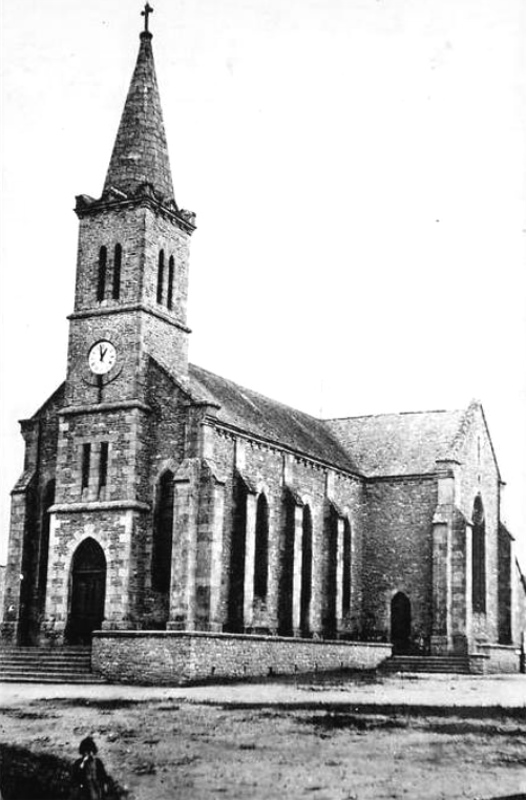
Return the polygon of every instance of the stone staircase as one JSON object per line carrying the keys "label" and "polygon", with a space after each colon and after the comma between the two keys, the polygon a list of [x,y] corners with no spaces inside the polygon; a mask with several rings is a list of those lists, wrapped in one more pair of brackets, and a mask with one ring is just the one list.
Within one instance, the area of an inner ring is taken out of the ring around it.
{"label": "stone staircase", "polygon": [[91,647],[79,646],[48,648],[11,646],[0,646],[0,682],[66,683],[104,683],[103,678],[91,672]]}
{"label": "stone staircase", "polygon": [[389,674],[402,673],[438,673],[461,674],[472,674],[469,655],[420,656],[400,655],[389,657],[381,666],[381,672]]}

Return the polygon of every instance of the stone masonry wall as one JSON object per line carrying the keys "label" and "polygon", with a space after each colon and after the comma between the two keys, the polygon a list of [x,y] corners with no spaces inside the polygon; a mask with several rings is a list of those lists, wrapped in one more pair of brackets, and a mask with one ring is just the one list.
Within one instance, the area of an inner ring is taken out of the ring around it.
{"label": "stone masonry wall", "polygon": [[[137,476],[138,465],[141,460],[143,445],[141,431],[148,413],[145,409],[134,407],[114,410],[94,407],[91,412],[79,414],[61,414],[57,469],[60,477],[57,487],[56,500],[57,504],[137,500]],[[101,486],[99,469],[100,447],[102,441],[109,442],[106,484]],[[91,444],[89,479],[88,486],[82,487],[83,444]]]}
{"label": "stone masonry wall", "polygon": [[111,681],[152,685],[176,685],[190,682],[222,678],[238,678],[344,669],[374,669],[391,654],[391,645],[343,642],[322,642],[271,637],[228,634],[207,634],[164,632],[142,634],[141,633],[96,633],[93,641],[92,668]]}
{"label": "stone masonry wall", "polygon": [[415,640],[421,635],[427,643],[431,634],[432,608],[432,521],[437,502],[436,478],[427,477],[372,481],[367,484],[366,492],[368,525],[364,540],[363,563],[363,582],[365,635],[379,638],[389,642],[391,633],[390,604],[396,592],[402,592],[408,597],[411,604],[412,634]]}

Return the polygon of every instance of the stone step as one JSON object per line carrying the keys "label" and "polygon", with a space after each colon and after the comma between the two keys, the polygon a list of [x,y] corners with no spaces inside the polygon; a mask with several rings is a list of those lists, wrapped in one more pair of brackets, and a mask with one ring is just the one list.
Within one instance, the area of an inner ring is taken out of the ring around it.
{"label": "stone step", "polygon": [[11,682],[77,683],[103,683],[103,679],[91,672],[91,647],[59,647],[55,648],[17,647],[9,647],[0,647],[0,681]]}
{"label": "stone step", "polygon": [[458,656],[452,655],[450,656],[393,656],[382,664],[382,671],[391,673],[400,672],[431,673],[442,673],[467,674],[471,673],[469,657],[461,655]]}
{"label": "stone step", "polygon": [[29,672],[42,673],[51,672],[59,674],[71,673],[80,675],[92,673],[90,665],[54,664],[22,664],[12,663],[14,664],[0,665],[0,676],[6,673],[20,673]]}
{"label": "stone step", "polygon": [[48,646],[32,646],[14,645],[0,644],[0,653],[8,652],[21,653],[27,652],[32,653],[87,653],[91,652],[91,647],[88,645],[63,645],[54,647]]}
{"label": "stone step", "polygon": [[0,671],[0,683],[4,682],[9,683],[51,683],[62,684],[66,683],[85,684],[101,684],[106,682],[103,678],[93,673],[69,673],[41,672],[22,672]]}
{"label": "stone step", "polygon": [[14,661],[31,663],[54,662],[61,662],[66,661],[74,663],[90,663],[91,659],[91,654],[76,654],[72,655],[66,654],[20,654],[10,653],[0,655],[0,664]]}

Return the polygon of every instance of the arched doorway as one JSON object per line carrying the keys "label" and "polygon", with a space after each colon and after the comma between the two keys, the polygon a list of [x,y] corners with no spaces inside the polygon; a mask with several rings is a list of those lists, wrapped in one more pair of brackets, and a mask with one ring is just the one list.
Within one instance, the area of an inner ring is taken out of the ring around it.
{"label": "arched doorway", "polygon": [[411,605],[407,596],[403,592],[399,592],[392,598],[391,605],[391,639],[393,646],[393,653],[397,654],[409,652],[411,639]]}
{"label": "arched doorway", "polygon": [[66,639],[69,644],[90,644],[92,631],[100,629],[104,616],[105,589],[106,579],[106,561],[102,548],[93,538],[87,538],[78,547],[73,556],[70,589],[69,615],[66,631]]}

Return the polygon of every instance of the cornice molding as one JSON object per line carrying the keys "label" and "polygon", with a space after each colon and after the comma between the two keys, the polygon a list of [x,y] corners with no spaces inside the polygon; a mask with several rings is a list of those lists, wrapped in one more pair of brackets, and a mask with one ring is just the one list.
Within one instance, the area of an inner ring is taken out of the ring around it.
{"label": "cornice molding", "polygon": [[59,411],[59,417],[73,416],[91,413],[102,413],[125,410],[138,410],[147,413],[151,413],[153,408],[139,400],[130,400],[128,401],[121,401],[77,406],[67,407]]}
{"label": "cornice molding", "polygon": [[76,197],[75,213],[79,219],[89,216],[93,216],[110,211],[129,209],[140,207],[146,207],[155,213],[170,221],[175,225],[190,235],[195,231],[196,227],[192,220],[196,220],[194,212],[181,211],[169,208],[150,194],[142,193],[133,197],[119,197],[109,191],[108,195],[97,200],[85,195],[80,195]]}
{"label": "cornice molding", "polygon": [[101,502],[97,501],[89,502],[58,504],[54,505],[49,508],[49,513],[63,514],[70,513],[77,513],[109,511],[138,511],[142,513],[151,512],[151,505],[137,501],[122,500],[124,501],[113,501]]}
{"label": "cornice molding", "polygon": [[175,327],[186,333],[191,333],[191,329],[174,319],[164,312],[141,303],[135,303],[131,304],[127,304],[90,309],[72,312],[67,318],[69,320],[84,319],[92,317],[100,317],[114,314],[131,313],[139,311],[150,314]]}

